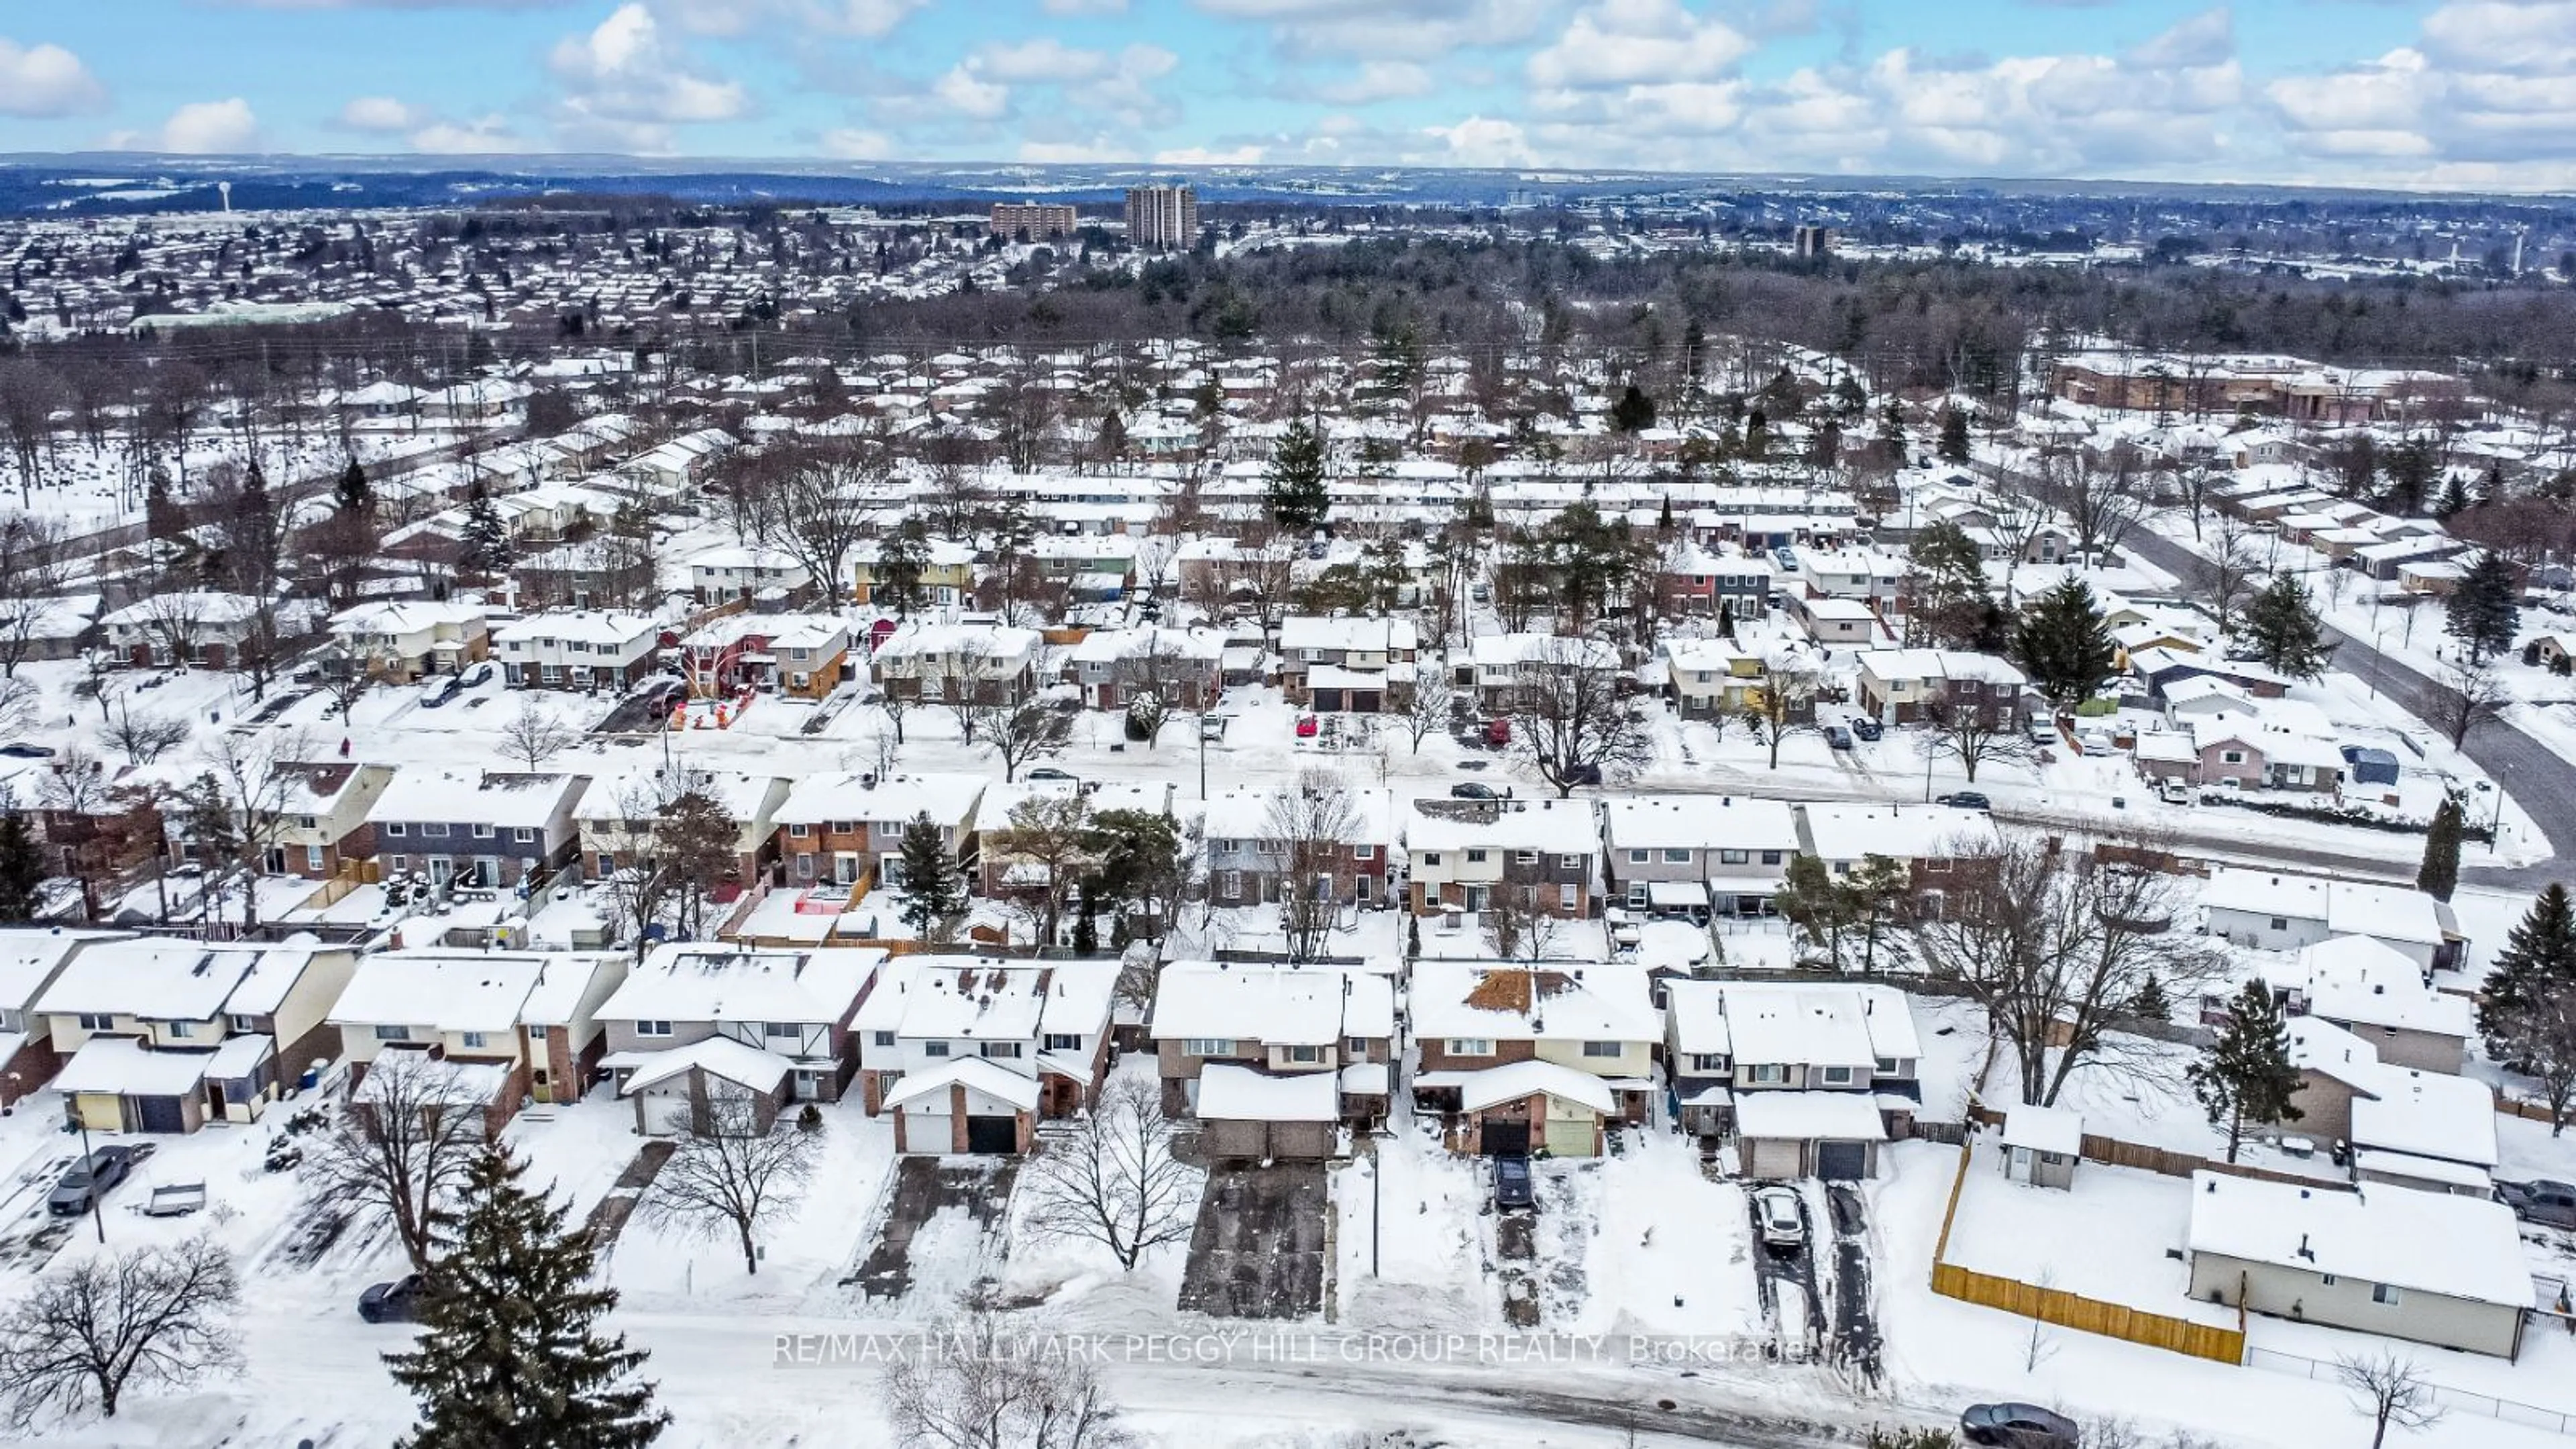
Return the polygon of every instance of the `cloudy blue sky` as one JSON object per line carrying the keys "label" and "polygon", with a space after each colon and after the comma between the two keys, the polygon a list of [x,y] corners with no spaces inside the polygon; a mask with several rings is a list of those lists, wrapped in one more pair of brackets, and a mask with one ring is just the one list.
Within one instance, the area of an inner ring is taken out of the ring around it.
{"label": "cloudy blue sky", "polygon": [[2246,0],[2215,6],[2176,0],[95,0],[0,3],[0,151],[89,149],[430,153],[593,150],[702,156],[925,160],[1390,163],[2330,182],[2509,188],[2576,188],[2576,0]]}

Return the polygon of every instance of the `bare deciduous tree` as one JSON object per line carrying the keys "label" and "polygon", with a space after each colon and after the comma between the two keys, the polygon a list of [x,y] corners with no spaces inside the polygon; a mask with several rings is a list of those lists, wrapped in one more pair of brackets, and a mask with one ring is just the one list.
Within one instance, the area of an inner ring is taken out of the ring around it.
{"label": "bare deciduous tree", "polygon": [[17,514],[0,521],[0,676],[14,677],[15,669],[30,654],[37,631],[44,625],[64,587],[68,571],[63,547],[67,531],[60,520],[44,515]]}
{"label": "bare deciduous tree", "polygon": [[130,1389],[154,1384],[183,1385],[240,1364],[231,1324],[241,1293],[233,1260],[212,1238],[201,1235],[173,1245],[84,1258],[64,1271],[45,1275],[0,1321],[0,1399],[6,1399],[12,1423],[22,1428],[48,1415],[98,1412],[113,1419]]}
{"label": "bare deciduous tree", "polygon": [[1356,802],[1338,775],[1323,769],[1309,769],[1273,796],[1266,811],[1264,844],[1281,859],[1279,900],[1280,924],[1288,954],[1293,960],[1308,961],[1321,956],[1339,919],[1340,905],[1334,894],[1336,870],[1344,853],[1356,842],[1362,824]]}
{"label": "bare deciduous tree", "polygon": [[1404,726],[1410,738],[1413,752],[1418,755],[1424,739],[1448,726],[1456,696],[1445,665],[1425,660],[1419,663],[1404,715]]}
{"label": "bare deciduous tree", "polygon": [[1006,783],[1014,779],[1017,770],[1038,759],[1060,754],[1064,744],[1065,720],[1035,701],[1014,704],[996,701],[974,705],[960,717],[970,720],[966,730],[970,737],[977,737],[996,754],[1004,768]]}
{"label": "bare deciduous tree", "polygon": [[1551,910],[1538,887],[1506,884],[1495,887],[1488,897],[1481,925],[1487,944],[1498,958],[1533,962],[1541,960],[1570,923],[1563,915]]}
{"label": "bare deciduous tree", "polygon": [[523,697],[519,709],[503,724],[498,741],[502,754],[515,761],[522,762],[533,773],[546,760],[570,747],[575,738],[574,732],[560,722],[532,696]]}
{"label": "bare deciduous tree", "polygon": [[2026,728],[2021,727],[2010,714],[1937,698],[1925,704],[1925,717],[1929,730],[1925,745],[1935,757],[1958,760],[1969,783],[1974,783],[1981,765],[1998,762],[2023,762],[2032,759],[2037,749]]}
{"label": "bare deciduous tree", "polygon": [[1128,1271],[1154,1247],[1187,1241],[1195,1224],[1201,1174],[1173,1154],[1173,1127],[1163,1113],[1157,1084],[1151,1078],[1123,1073],[1110,1078],[1086,1114],[1075,1119],[1068,1131],[1054,1134],[1023,1168],[1021,1194],[1030,1231],[1041,1236],[1077,1239],[1100,1244]]}
{"label": "bare deciduous tree", "polygon": [[878,530],[892,505],[885,489],[891,474],[890,461],[873,439],[820,439],[748,457],[727,467],[727,486],[734,490],[753,538],[794,558],[829,599],[847,599],[856,581],[850,562],[864,540]]}
{"label": "bare deciduous tree", "polygon": [[1625,780],[1654,761],[1654,735],[1643,708],[1624,697],[1619,687],[1623,675],[1615,649],[1602,641],[1552,636],[1539,643],[1517,666],[1505,717],[1510,721],[1513,748],[1562,799],[1578,784],[1599,784]]}
{"label": "bare deciduous tree", "polygon": [[246,935],[257,928],[257,878],[271,869],[270,851],[279,848],[286,824],[309,793],[310,763],[317,758],[315,743],[307,731],[277,729],[253,731],[234,729],[215,733],[200,746],[199,755],[229,801],[235,816],[231,842],[237,852],[232,871],[243,880],[243,928]]}
{"label": "bare deciduous tree", "polygon": [[2221,515],[2209,541],[2209,554],[2197,562],[2190,583],[2200,603],[2209,611],[2222,637],[2232,632],[2241,613],[2256,591],[2256,581],[2265,570],[2254,532],[2243,520],[2233,515]]}
{"label": "bare deciduous tree", "polygon": [[1775,667],[1769,670],[1760,688],[1746,692],[1737,712],[1756,742],[1768,748],[1768,767],[1776,770],[1780,746],[1787,737],[1819,730],[1814,719],[1814,705],[1819,686],[1815,673],[1801,668]]}
{"label": "bare deciduous tree", "polygon": [[2507,681],[2498,676],[2490,661],[2478,660],[2446,666],[2429,694],[2430,722],[2457,748],[2464,747],[2466,739],[2494,719],[2513,696]]}
{"label": "bare deciduous tree", "polygon": [[2435,1387],[2412,1359],[2385,1351],[2369,1355],[2339,1355],[2336,1364],[2336,1377],[2359,1401],[2360,1409],[2373,1423],[2372,1449],[2382,1449],[2391,1427],[2413,1432],[2433,1426],[2445,1413],[2436,1400]]}
{"label": "bare deciduous tree", "polygon": [[2108,460],[2096,464],[2080,452],[2067,454],[2052,472],[2056,505],[2066,515],[2079,556],[2094,557],[2113,552],[2146,511],[2145,479],[2134,449],[2116,446]]}
{"label": "bare deciduous tree", "polygon": [[637,1211],[653,1224],[705,1237],[732,1236],[743,1253],[747,1273],[756,1274],[759,1267],[758,1232],[794,1207],[814,1172],[822,1137],[779,1120],[763,1128],[755,1101],[743,1095],[710,1095],[701,1118],[679,1133],[676,1150],[639,1201]]}
{"label": "bare deciduous tree", "polygon": [[469,1165],[490,1139],[485,1102],[474,1100],[467,1074],[454,1063],[408,1048],[383,1050],[368,1067],[349,1104],[327,1128],[311,1137],[300,1172],[315,1198],[388,1220],[416,1272],[430,1267],[434,1222],[463,1182]]}
{"label": "bare deciduous tree", "polygon": [[124,676],[105,676],[97,694],[105,721],[99,733],[102,740],[137,765],[152,764],[189,739],[193,730],[187,721],[172,715],[136,708],[133,688]]}
{"label": "bare deciduous tree", "polygon": [[1050,1351],[1033,1336],[1010,1332],[990,1309],[974,1308],[938,1329],[938,1351],[907,1355],[884,1379],[884,1409],[899,1441],[909,1449],[1119,1449],[1133,1442],[1120,1427],[1091,1365],[1075,1356]]}

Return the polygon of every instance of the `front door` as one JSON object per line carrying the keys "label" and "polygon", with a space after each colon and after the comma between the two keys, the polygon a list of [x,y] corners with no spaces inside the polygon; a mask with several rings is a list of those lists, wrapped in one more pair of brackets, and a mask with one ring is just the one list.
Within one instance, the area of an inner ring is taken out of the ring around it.
{"label": "front door", "polygon": [[426,857],[428,877],[433,888],[442,889],[448,885],[452,877],[452,863],[450,858],[442,856]]}

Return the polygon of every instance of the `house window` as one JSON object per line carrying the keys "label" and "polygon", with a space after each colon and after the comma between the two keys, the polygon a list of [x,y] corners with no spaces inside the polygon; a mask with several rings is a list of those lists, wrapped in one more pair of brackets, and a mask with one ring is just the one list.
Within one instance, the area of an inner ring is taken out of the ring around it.
{"label": "house window", "polygon": [[494,827],[488,823],[477,822],[472,825],[471,830],[472,838],[479,840],[494,838]]}
{"label": "house window", "polygon": [[1727,865],[1744,865],[1749,863],[1750,852],[1742,849],[1721,849],[1720,854],[1720,863]]}
{"label": "house window", "polygon": [[768,1022],[763,1025],[763,1037],[774,1039],[799,1039],[803,1032],[800,1024],[789,1022]]}
{"label": "house window", "polygon": [[1828,1086],[1851,1086],[1854,1078],[1854,1069],[1847,1066],[1826,1066],[1822,1072],[1822,1082]]}
{"label": "house window", "polygon": [[449,833],[449,826],[443,822],[423,823],[421,833],[424,837],[433,838],[445,838]]}
{"label": "house window", "polygon": [[1880,1076],[1894,1076],[1898,1070],[1897,1060],[1889,1057],[1877,1057],[1874,1066],[1875,1073]]}
{"label": "house window", "polygon": [[194,1035],[195,1023],[183,1021],[173,1021],[165,1024],[164,1034],[173,1039],[187,1039]]}
{"label": "house window", "polygon": [[1220,854],[1232,853],[1238,849],[1237,841],[1226,839],[1210,841],[1211,849]]}
{"label": "house window", "polygon": [[944,1040],[933,1040],[922,1043],[922,1052],[925,1057],[944,1058],[948,1056],[950,1051],[949,1043]]}
{"label": "house window", "polygon": [[1452,1038],[1447,1040],[1445,1048],[1449,1055],[1467,1057],[1491,1056],[1495,1054],[1494,1044],[1491,1039]]}
{"label": "house window", "polygon": [[1583,1042],[1582,1053],[1587,1058],[1619,1058],[1623,1053],[1623,1044],[1616,1041],[1588,1041]]}
{"label": "house window", "polygon": [[516,827],[513,831],[513,840],[520,844],[533,843],[536,838],[536,831],[530,827]]}
{"label": "house window", "polygon": [[640,1037],[667,1037],[672,1035],[672,1024],[667,1020],[638,1020],[635,1024],[635,1034]]}
{"label": "house window", "polygon": [[1572,882],[1559,886],[1559,905],[1562,910],[1571,911],[1577,909],[1579,903],[1580,887]]}
{"label": "house window", "polygon": [[[1688,864],[1692,853],[1687,849],[1678,849],[1668,848],[1663,851],[1663,859],[1665,863],[1674,864]],[[1569,857],[1569,862],[1573,861],[1574,857]]]}
{"label": "house window", "polygon": [[792,838],[808,838],[812,832],[809,824],[799,822],[790,824],[789,833]]}
{"label": "house window", "polygon": [[1468,864],[1481,864],[1487,861],[1489,852],[1483,849],[1470,849],[1465,853]]}
{"label": "house window", "polygon": [[306,869],[317,872],[325,869],[325,847],[318,845],[307,845],[305,852]]}
{"label": "house window", "polygon": [[1079,1034],[1065,1033],[1046,1033],[1043,1039],[1043,1050],[1052,1052],[1063,1051],[1079,1051],[1084,1038]]}
{"label": "house window", "polygon": [[1354,859],[1361,861],[1371,861],[1375,859],[1377,854],[1377,848],[1373,845],[1358,845],[1353,848]]}
{"label": "house window", "polygon": [[484,1033],[469,1031],[460,1034],[462,1047],[477,1051],[486,1047],[486,1037]]}
{"label": "house window", "polygon": [[528,1039],[533,1042],[545,1042],[547,1028],[541,1024],[531,1024],[525,1028]]}
{"label": "house window", "polygon": [[1422,852],[1419,863],[1427,867],[1437,867],[1441,862],[1441,856],[1438,851]]}
{"label": "house window", "polygon": [[79,1013],[75,1016],[78,1027],[84,1031],[106,1031],[113,1029],[114,1019],[112,1014]]}
{"label": "house window", "polygon": [[2386,1283],[2378,1283],[2373,1285],[2372,1302],[2386,1306],[2398,1306],[2402,1300],[2401,1290],[2397,1286]]}
{"label": "house window", "polygon": [[895,1046],[897,1041],[897,1034],[892,1031],[879,1030],[872,1034],[872,1045],[881,1048],[891,1048]]}
{"label": "house window", "polygon": [[1236,1046],[1232,1039],[1184,1039],[1184,1051],[1186,1055],[1201,1057],[1222,1057],[1235,1055]]}
{"label": "house window", "polygon": [[383,828],[385,835],[390,838],[403,838],[407,832],[407,826],[401,822],[388,822]]}
{"label": "house window", "polygon": [[1345,1049],[1347,1053],[1355,1057],[1364,1057],[1368,1049],[1367,1039],[1362,1037],[1348,1037],[1345,1042]]}
{"label": "house window", "polygon": [[1284,1048],[1285,1060],[1292,1064],[1319,1064],[1323,1059],[1323,1050],[1320,1046],[1308,1045],[1292,1045]]}
{"label": "house window", "polygon": [[1515,863],[1525,866],[1536,866],[1539,862],[1539,852],[1523,850],[1515,853]]}
{"label": "house window", "polygon": [[1015,1042],[988,1042],[981,1045],[981,1055],[987,1058],[1016,1060],[1022,1057],[1025,1043]]}
{"label": "house window", "polygon": [[374,1039],[380,1041],[405,1041],[409,1039],[409,1031],[406,1025],[398,1025],[379,1024],[373,1027]]}
{"label": "house window", "polygon": [[1745,1067],[1744,1080],[1751,1085],[1784,1085],[1787,1078],[1787,1068],[1781,1064],[1759,1064]]}
{"label": "house window", "polygon": [[1762,864],[1769,866],[1777,866],[1783,863],[1783,852],[1776,850],[1767,850],[1762,853]]}
{"label": "house window", "polygon": [[2286,918],[2275,916],[2270,919],[2270,929],[2274,931],[2284,931],[2288,928]]}
{"label": "house window", "polygon": [[1690,1059],[1691,1069],[1694,1073],[1716,1073],[1725,1071],[1726,1057],[1722,1054],[1693,1054]]}
{"label": "house window", "polygon": [[1652,852],[1646,850],[1639,849],[1626,852],[1630,864],[1643,864],[1648,863]]}
{"label": "house window", "polygon": [[259,1019],[255,1014],[235,1013],[227,1017],[228,1030],[235,1033],[249,1034],[259,1031]]}

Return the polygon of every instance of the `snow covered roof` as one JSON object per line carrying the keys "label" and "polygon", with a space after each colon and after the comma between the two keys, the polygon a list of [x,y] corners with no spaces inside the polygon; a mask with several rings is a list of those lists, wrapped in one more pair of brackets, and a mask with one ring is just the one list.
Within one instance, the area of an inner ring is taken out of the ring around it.
{"label": "snow covered roof", "polygon": [[2454,1161],[2492,1169],[2499,1160],[2493,1093],[2485,1083],[2466,1078],[2401,1068],[2382,1063],[2350,1074],[2354,1089],[2350,1113],[2351,1141],[2356,1145]]}
{"label": "snow covered roof", "polygon": [[1245,1039],[1280,1045],[1325,1045],[1347,1036],[1378,1038],[1392,1034],[1392,988],[1385,978],[1333,966],[1193,961],[1165,965],[1158,978],[1149,1034],[1158,1040]]}
{"label": "snow covered roof", "polygon": [[362,958],[328,1019],[335,1025],[408,1025],[450,1032],[510,1033],[520,1024],[521,1009],[542,971],[547,957],[532,953],[428,950],[394,950]]}
{"label": "snow covered roof", "polygon": [[1726,1055],[1741,1063],[1846,1066],[1868,1073],[1879,1058],[1899,1060],[1920,1058],[1919,1040],[1905,996],[1890,987],[1831,983],[1718,982],[1676,980],[1666,984],[1668,1009],[1676,1026],[1677,1050],[1694,1055]]}
{"label": "snow covered roof", "polygon": [[1598,827],[1591,799],[1506,800],[1491,818],[1481,818],[1477,812],[1431,815],[1409,808],[1404,819],[1404,839],[1409,852],[1483,848],[1549,852],[1557,854],[1591,856],[1598,851]]}
{"label": "snow covered roof", "polygon": [[1860,860],[1872,854],[1904,861],[1949,857],[1994,843],[2000,832],[1989,814],[1934,805],[1843,805],[1810,803],[1800,808],[1810,854],[1828,862]]}
{"label": "snow covered roof", "polygon": [[2070,1108],[2018,1105],[2007,1109],[2001,1140],[2005,1146],[2070,1157],[2080,1156],[2083,1131],[2083,1114]]}
{"label": "snow covered roof", "polygon": [[[513,1070],[509,1064],[495,1061],[469,1061],[430,1057],[424,1048],[387,1049],[351,1094],[352,1102],[378,1102],[388,1095],[396,1082],[409,1075],[402,1095],[415,1105],[481,1105],[490,1103],[508,1087]],[[403,1073],[388,1072],[384,1067],[405,1056],[418,1058],[418,1065]]]}
{"label": "snow covered roof", "polygon": [[564,774],[461,770],[427,766],[400,767],[370,810],[369,821],[378,823],[463,822],[506,828],[535,828],[545,826],[570,793],[584,783],[583,777]]}
{"label": "snow covered roof", "polygon": [[1439,1083],[1458,1089],[1462,1108],[1471,1112],[1542,1092],[1560,1100],[1585,1106],[1605,1116],[1615,1111],[1616,1103],[1608,1083],[1597,1077],[1556,1063],[1532,1059],[1476,1071],[1455,1073],[1455,1080]]}
{"label": "snow covered roof", "polygon": [[1628,962],[1545,963],[1537,966],[1427,959],[1416,962],[1408,1001],[1416,1036],[1475,1039],[1652,1041],[1661,1038],[1661,1020],[1652,1003],[1643,968]]}
{"label": "snow covered roof", "polygon": [[90,1092],[142,1097],[171,1097],[196,1092],[214,1053],[203,1051],[154,1050],[134,1038],[91,1036],[62,1068],[51,1085],[65,1095]]}
{"label": "snow covered roof", "polygon": [[87,946],[126,938],[117,932],[68,930],[58,927],[0,930],[0,1007],[14,1008],[26,1006],[68,960]]}
{"label": "snow covered roof", "polygon": [[883,1102],[889,1109],[934,1094],[944,1094],[951,1085],[963,1085],[966,1089],[1007,1103],[1021,1111],[1034,1111],[1041,1093],[1036,1078],[1017,1072],[1005,1065],[980,1056],[951,1057],[946,1063],[917,1073],[907,1073],[887,1093]]}
{"label": "snow covered roof", "polygon": [[492,635],[493,647],[504,650],[516,642],[574,642],[629,647],[638,639],[658,634],[660,625],[652,615],[619,611],[563,610],[532,614],[497,628]]}
{"label": "snow covered roof", "polygon": [[1202,1068],[1194,1114],[1200,1118],[1216,1120],[1300,1122],[1333,1122],[1339,1117],[1339,1075],[1327,1070],[1274,1076],[1243,1066],[1210,1062]]}
{"label": "snow covered roof", "polygon": [[2532,1286],[2511,1209],[2489,1199],[2376,1185],[2345,1192],[2200,1172],[2193,1176],[2187,1247],[2191,1251],[2518,1308],[2528,1304]]}
{"label": "snow covered roof", "polygon": [[598,1008],[602,1019],[707,1022],[840,1022],[887,953],[877,948],[822,948],[806,951],[673,943],[656,948]]}
{"label": "snow covered roof", "polygon": [[1784,801],[1701,795],[1637,795],[1605,799],[1601,803],[1605,840],[1610,849],[1717,848],[1794,851],[1798,844],[1794,806]]}
{"label": "snow covered roof", "polygon": [[102,942],[74,956],[39,998],[34,1009],[45,1014],[130,1015],[158,1021],[204,1021],[217,1017],[263,956],[274,950],[290,953],[299,971],[310,950],[249,945],[217,945],[172,938],[134,938]]}
{"label": "snow covered roof", "polygon": [[1415,625],[1410,619],[1350,616],[1328,617],[1297,615],[1284,618],[1279,627],[1279,646],[1283,653],[1304,650],[1380,652],[1403,652],[1418,649],[1418,637]]}
{"label": "snow covered roof", "polygon": [[1860,1092],[1814,1091],[1737,1091],[1735,1098],[1737,1134],[1744,1138],[1774,1139],[1882,1141],[1887,1135],[1873,1095]]}
{"label": "snow covered roof", "polygon": [[796,1067],[788,1058],[719,1034],[664,1051],[616,1053],[602,1059],[603,1067],[631,1072],[620,1088],[620,1096],[627,1096],[695,1070],[765,1093],[773,1091]]}
{"label": "snow covered roof", "polygon": [[909,822],[916,814],[927,812],[934,823],[947,827],[958,827],[974,815],[987,782],[984,776],[961,774],[902,775],[873,781],[863,772],[833,772],[809,776],[796,783],[773,816],[782,825],[883,821]]}
{"label": "snow covered roof", "polygon": [[2371,936],[2338,936],[2303,948],[2293,955],[2289,983],[2300,983],[2308,1012],[2334,1021],[2405,1029],[2466,1039],[2474,1032],[2474,1005],[2468,997],[2436,990],[2425,983],[2423,968],[2398,950]]}

